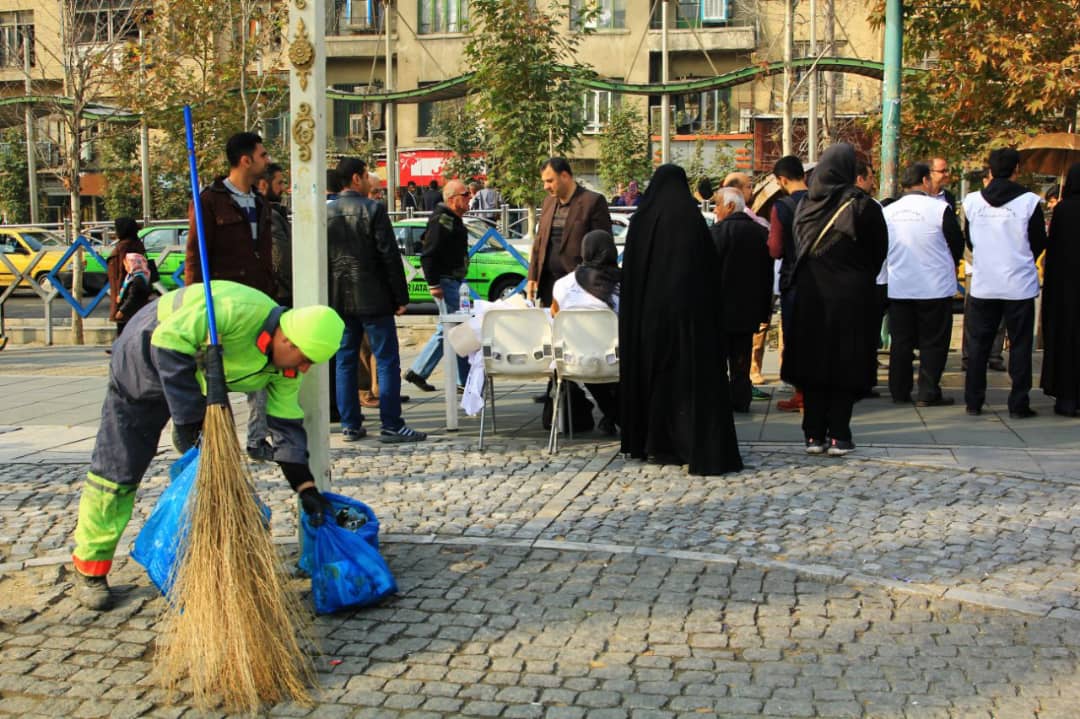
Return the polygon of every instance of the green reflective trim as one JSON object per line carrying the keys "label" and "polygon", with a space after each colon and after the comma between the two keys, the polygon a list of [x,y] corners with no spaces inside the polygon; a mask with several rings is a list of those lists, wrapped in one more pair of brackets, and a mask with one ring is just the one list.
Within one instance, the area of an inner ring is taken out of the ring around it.
{"label": "green reflective trim", "polygon": [[110,494],[121,496],[133,493],[138,488],[135,486],[118,484],[88,471],[86,482],[87,485],[98,491]]}

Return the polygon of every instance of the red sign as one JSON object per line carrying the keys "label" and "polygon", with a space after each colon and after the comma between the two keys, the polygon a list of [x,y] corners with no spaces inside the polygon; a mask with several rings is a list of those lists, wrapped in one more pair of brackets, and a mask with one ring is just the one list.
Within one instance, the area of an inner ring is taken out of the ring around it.
{"label": "red sign", "polygon": [[433,178],[441,185],[443,180],[442,175],[443,165],[451,153],[443,150],[417,150],[398,153],[398,182],[399,186],[405,186],[411,181],[422,187],[428,185]]}

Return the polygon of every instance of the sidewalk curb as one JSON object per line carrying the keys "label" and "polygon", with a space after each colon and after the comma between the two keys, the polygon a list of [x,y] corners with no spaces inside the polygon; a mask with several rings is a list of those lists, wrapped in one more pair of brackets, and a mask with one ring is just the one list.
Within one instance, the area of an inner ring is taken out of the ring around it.
{"label": "sidewalk curb", "polygon": [[[496,547],[569,552],[633,555],[692,561],[729,566],[792,572],[799,576],[826,584],[845,585],[857,588],[876,588],[891,594],[901,594],[955,602],[961,605],[1042,618],[1047,617],[1080,624],[1080,610],[985,592],[935,584],[910,583],[817,564],[801,564],[784,561],[741,557],[720,553],[604,543],[492,537],[444,536],[429,534],[409,534],[388,533],[379,538],[386,544],[431,545],[466,547]],[[0,574],[69,563],[71,554],[43,556],[22,561],[0,564]],[[296,537],[276,537],[273,544],[284,547],[299,546]],[[118,551],[114,559],[130,559],[130,551]]]}

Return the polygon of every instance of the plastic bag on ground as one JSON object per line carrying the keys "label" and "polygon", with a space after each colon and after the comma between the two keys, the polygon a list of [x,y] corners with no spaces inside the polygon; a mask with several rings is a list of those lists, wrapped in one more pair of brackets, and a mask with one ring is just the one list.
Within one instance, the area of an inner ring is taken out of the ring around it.
{"label": "plastic bag on ground", "polygon": [[[378,551],[378,521],[370,507],[356,500],[324,491],[323,496],[331,503],[333,515],[318,527],[312,527],[305,513],[301,513],[304,541],[299,567],[311,576],[312,595],[316,613],[325,614],[372,604],[397,591],[396,582],[388,566]],[[347,522],[360,525],[353,528],[338,526],[339,515]]]}

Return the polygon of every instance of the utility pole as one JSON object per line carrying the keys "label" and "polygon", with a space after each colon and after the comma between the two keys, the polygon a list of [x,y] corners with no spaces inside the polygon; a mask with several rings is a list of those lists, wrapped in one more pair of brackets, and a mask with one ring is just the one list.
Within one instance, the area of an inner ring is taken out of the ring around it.
{"label": "utility pole", "polygon": [[808,141],[808,149],[807,158],[809,162],[817,162],[819,142],[818,116],[819,110],[819,73],[816,65],[818,56],[817,33],[817,0],[810,0],[809,7],[809,54],[815,64],[810,74],[808,88],[809,95],[807,135]]}
{"label": "utility pole", "polygon": [[793,53],[794,7],[795,0],[784,0],[785,6],[784,35],[784,79],[782,97],[782,152],[784,156],[793,154],[792,125],[792,102],[793,72],[792,63]]}
{"label": "utility pole", "polygon": [[[39,222],[39,205],[36,148],[36,131],[32,106],[29,102],[24,106],[27,161],[28,186],[30,199],[30,221],[33,225]],[[25,91],[28,98],[32,95],[31,68],[30,56],[33,51],[28,27],[24,26],[22,30],[23,59]]]}
{"label": "utility pole", "polygon": [[886,5],[883,96],[883,117],[881,157],[881,197],[895,197],[897,186],[898,143],[900,124],[901,77],[902,67],[902,31],[903,23],[902,0],[887,0]]}
{"label": "utility pole", "polygon": [[669,11],[669,0],[663,0],[662,5],[661,32],[661,81],[665,86],[665,92],[661,97],[661,158],[662,164],[670,163],[671,159],[670,97],[666,92],[666,85],[669,79],[668,33]]}
{"label": "utility pole", "polygon": [[[837,136],[835,126],[836,95],[835,72],[825,72],[825,129],[827,145],[835,142]],[[825,0],[826,6],[825,42],[827,54],[831,57],[836,57],[835,38],[835,0]]]}
{"label": "utility pole", "polygon": [[[149,146],[149,137],[148,124],[145,113],[140,116],[140,156],[142,205],[144,226],[152,218],[151,203],[150,169]],[[145,17],[139,17],[139,77],[140,87],[145,86],[145,58],[144,31]]]}
{"label": "utility pole", "polygon": [[[396,145],[396,103],[392,100],[388,100],[386,104],[386,127],[385,131],[386,143],[386,166],[387,196],[388,210],[392,212],[396,211],[397,201],[397,168]],[[392,0],[385,0],[385,9],[383,19],[386,38],[386,62],[385,83],[387,93],[392,91],[394,86],[391,23],[391,18],[393,11]]]}

